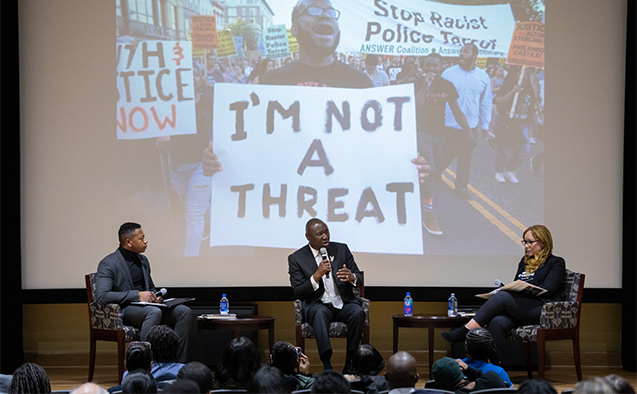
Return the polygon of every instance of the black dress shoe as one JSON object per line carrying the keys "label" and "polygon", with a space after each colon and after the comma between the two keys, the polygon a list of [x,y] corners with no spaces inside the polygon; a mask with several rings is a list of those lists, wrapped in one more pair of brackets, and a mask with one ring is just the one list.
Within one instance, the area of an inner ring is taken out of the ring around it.
{"label": "black dress shoe", "polygon": [[465,342],[465,339],[466,335],[469,331],[465,326],[461,326],[461,327],[455,329],[451,331],[442,331],[441,334],[443,338],[452,343],[460,343]]}

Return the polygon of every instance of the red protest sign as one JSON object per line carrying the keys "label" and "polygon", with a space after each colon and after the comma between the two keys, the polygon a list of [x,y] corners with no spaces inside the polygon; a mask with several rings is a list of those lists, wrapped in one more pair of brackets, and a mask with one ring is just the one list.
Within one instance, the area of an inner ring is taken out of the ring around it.
{"label": "red protest sign", "polygon": [[528,66],[538,68],[544,68],[544,23],[540,22],[517,22],[512,38],[507,58],[507,63],[513,65]]}
{"label": "red protest sign", "polygon": [[192,48],[197,49],[211,49],[217,47],[217,41],[216,18],[215,16],[205,15],[192,15],[191,20],[192,32],[191,30],[192,42]]}

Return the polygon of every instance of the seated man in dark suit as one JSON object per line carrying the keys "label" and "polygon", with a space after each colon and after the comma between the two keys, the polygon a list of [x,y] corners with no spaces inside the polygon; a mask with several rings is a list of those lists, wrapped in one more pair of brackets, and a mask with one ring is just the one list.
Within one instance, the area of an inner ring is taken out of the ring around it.
{"label": "seated man in dark suit", "polygon": [[[288,258],[290,282],[293,290],[294,297],[303,300],[303,312],[305,321],[313,327],[320,357],[325,369],[332,369],[330,360],[332,353],[328,332],[329,325],[333,321],[345,322],[348,326],[347,341],[347,352],[344,373],[349,370],[352,355],[357,348],[361,339],[365,315],[359,299],[354,295],[354,288],[362,283],[362,276],[347,245],[330,241],[329,229],[323,221],[313,218],[306,223],[306,234],[309,244],[291,254]],[[321,248],[326,248],[329,258],[324,258],[320,252]]]}
{"label": "seated man in dark suit", "polygon": [[131,305],[131,302],[161,302],[162,298],[154,293],[157,291],[150,275],[150,268],[148,258],[141,253],[146,250],[148,242],[140,224],[127,222],[121,225],[119,231],[119,249],[105,257],[98,265],[96,281],[96,294],[97,302],[103,305],[111,303],[121,304],[124,324],[141,328],[141,339],[146,341],[146,335],[152,327],[161,323],[173,326],[179,338],[179,353],[176,359],[181,362],[186,362],[186,350],[191,322],[191,310],[187,306],[181,305],[170,308],[163,308],[152,306]]}

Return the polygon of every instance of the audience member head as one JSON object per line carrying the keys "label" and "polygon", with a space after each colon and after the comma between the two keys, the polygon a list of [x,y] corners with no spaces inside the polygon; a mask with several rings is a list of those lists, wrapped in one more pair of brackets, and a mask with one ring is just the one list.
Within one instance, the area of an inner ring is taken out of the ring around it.
{"label": "audience member head", "polygon": [[126,366],[127,370],[131,371],[139,369],[150,371],[152,363],[153,358],[153,354],[150,342],[131,342],[127,350],[126,357]]}
{"label": "audience member head", "polygon": [[613,388],[616,393],[625,394],[635,394],[635,390],[628,381],[628,380],[620,376],[615,374],[604,376],[604,380]]}
{"label": "audience member head", "polygon": [[185,379],[180,379],[175,381],[169,385],[163,387],[161,391],[162,393],[175,394],[192,394],[197,392],[201,393],[200,388],[197,383],[191,380]]}
{"label": "audience member head", "polygon": [[232,339],[230,345],[223,351],[215,376],[215,388],[238,389],[245,389],[261,366],[261,358],[258,350],[254,344],[248,339],[244,337]]}
{"label": "audience member head", "polygon": [[497,349],[494,343],[492,336],[489,331],[481,327],[470,329],[465,338],[465,344],[468,357],[475,360],[488,361],[494,364],[499,364],[499,359]]}
{"label": "audience member head", "polygon": [[199,386],[199,393],[204,394],[208,393],[212,389],[213,381],[211,370],[201,362],[194,361],[186,364],[180,369],[177,375],[178,380],[184,379],[193,381]]}
{"label": "audience member head", "polygon": [[298,355],[294,346],[288,342],[280,341],[274,344],[271,356],[271,365],[279,369],[284,375],[292,375],[295,371],[298,361]]}
{"label": "audience member head", "polygon": [[605,379],[597,377],[588,379],[578,382],[573,391],[573,394],[613,394],[616,392],[613,388]]}
{"label": "audience member head", "polygon": [[147,371],[139,370],[135,370],[134,372],[132,371],[123,379],[122,384],[122,394],[134,394],[157,393],[157,385],[155,379]]}
{"label": "audience member head", "polygon": [[449,390],[455,387],[463,378],[463,374],[459,366],[453,358],[447,357],[443,357],[435,362],[432,367],[432,373],[437,386],[441,389],[445,390]]}
{"label": "audience member head", "polygon": [[519,385],[518,392],[520,394],[557,394],[556,390],[551,383],[543,379],[530,379],[526,380]]}
{"label": "audience member head", "polygon": [[146,340],[151,344],[153,360],[156,363],[175,363],[179,349],[179,337],[172,329],[165,325],[158,325],[151,328],[147,333]]}
{"label": "audience member head", "polygon": [[414,357],[410,354],[404,351],[401,351],[394,354],[388,359],[387,370],[385,376],[388,382],[389,388],[390,390],[398,388],[413,387],[419,378],[417,371],[417,363]]}
{"label": "audience member head", "polygon": [[368,344],[363,344],[357,348],[352,356],[351,367],[354,374],[360,376],[376,376],[384,369],[385,365],[382,355],[372,346]]}
{"label": "audience member head", "polygon": [[50,393],[51,389],[50,382],[47,374],[41,366],[33,363],[25,363],[14,372],[9,390],[9,394],[25,394]]}
{"label": "audience member head", "polygon": [[273,393],[271,394],[282,393],[291,393],[290,387],[281,370],[273,366],[263,366],[254,376],[247,388],[248,393],[262,393],[266,394]]}
{"label": "audience member head", "polygon": [[315,376],[315,380],[310,393],[351,393],[349,382],[344,378],[342,374],[332,370],[327,370]]}
{"label": "audience member head", "polygon": [[71,394],[108,394],[108,391],[96,384],[94,383],[88,382],[81,385],[75,389],[71,391]]}

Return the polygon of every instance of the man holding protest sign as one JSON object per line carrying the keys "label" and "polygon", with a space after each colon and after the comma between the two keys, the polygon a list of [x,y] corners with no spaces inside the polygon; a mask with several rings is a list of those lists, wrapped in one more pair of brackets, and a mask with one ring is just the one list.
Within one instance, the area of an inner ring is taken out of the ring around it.
{"label": "man holding protest sign", "polygon": [[291,34],[297,38],[299,46],[299,60],[279,69],[273,70],[264,77],[260,83],[274,85],[292,85],[326,87],[365,88],[373,86],[369,78],[360,72],[340,61],[336,60],[332,56],[339,43],[340,37],[340,30],[338,22],[340,11],[333,8],[330,0],[303,0],[296,5],[292,12],[292,19]]}
{"label": "man holding protest sign", "polygon": [[363,278],[347,245],[330,241],[330,234],[327,225],[319,219],[313,218],[306,223],[306,237],[309,244],[288,256],[289,274],[294,297],[303,300],[303,312],[305,321],[311,325],[314,330],[319,354],[325,370],[333,369],[330,361],[332,353],[328,330],[331,321],[341,321],[347,323],[347,353],[343,373],[348,372],[353,354],[359,345],[362,334],[365,315],[359,299],[354,295],[354,289],[362,283]]}
{"label": "man holding protest sign", "polygon": [[470,199],[470,193],[467,188],[470,175],[472,150],[476,147],[475,134],[479,128],[486,134],[490,124],[492,108],[492,96],[490,78],[486,72],[476,67],[476,60],[479,52],[477,46],[473,43],[462,46],[458,59],[459,64],[449,68],[442,73],[443,78],[453,83],[459,95],[458,103],[467,120],[471,130],[465,130],[448,105],[446,109],[445,124],[446,128],[444,145],[438,169],[441,172],[449,166],[454,157],[458,156],[456,176],[455,190],[462,198]]}
{"label": "man holding protest sign", "polygon": [[[292,23],[291,32],[297,39],[299,46],[299,59],[288,65],[270,72],[264,77],[261,83],[273,85],[291,85],[325,87],[366,88],[373,87],[371,80],[366,75],[333,58],[333,54],[339,44],[340,36],[340,29],[338,21],[341,12],[333,8],[329,0],[300,0],[292,11]],[[424,158],[419,156],[411,161],[416,165],[419,175],[419,183],[424,183],[429,176],[431,168],[428,162]],[[212,151],[207,151],[204,159],[212,157]],[[216,166],[215,161],[209,161],[209,166]]]}

